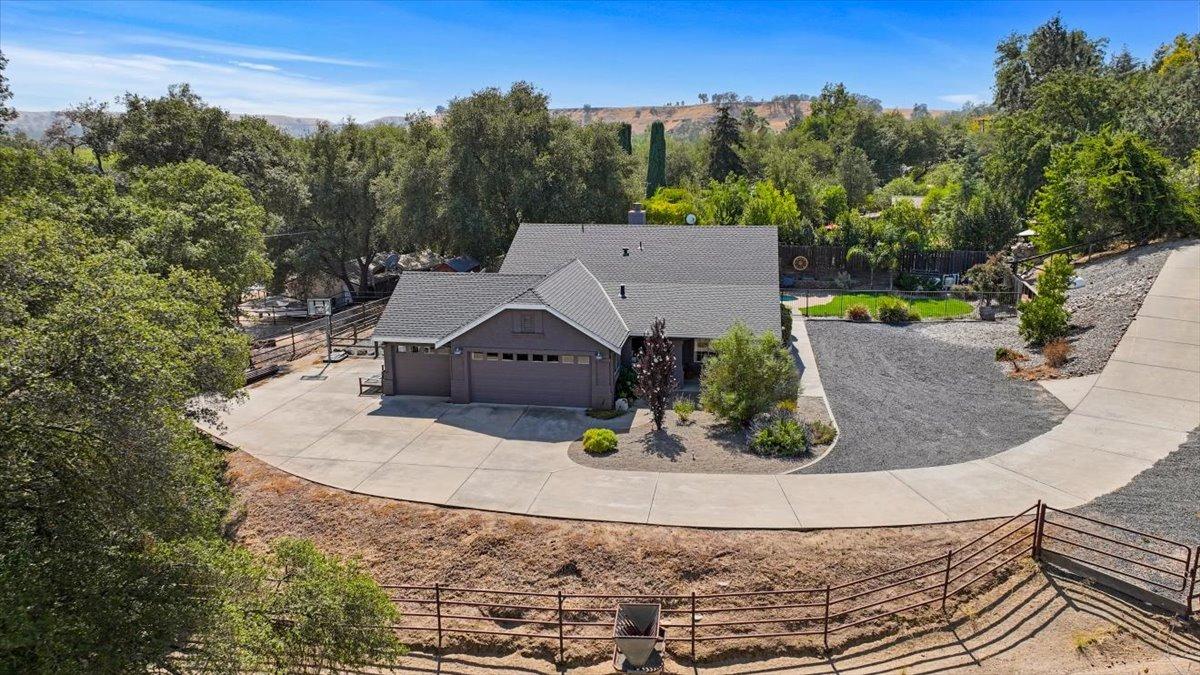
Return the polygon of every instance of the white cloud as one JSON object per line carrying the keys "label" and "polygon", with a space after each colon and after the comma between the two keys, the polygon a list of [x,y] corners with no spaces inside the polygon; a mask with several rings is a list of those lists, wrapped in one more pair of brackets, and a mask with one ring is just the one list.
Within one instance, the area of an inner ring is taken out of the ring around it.
{"label": "white cloud", "polygon": [[232,64],[243,68],[254,70],[269,72],[279,72],[280,68],[272,65],[241,61],[231,61]]}
{"label": "white cloud", "polygon": [[986,95],[967,93],[960,93],[958,94],[949,94],[937,96],[939,100],[959,106],[969,103],[974,104],[986,103],[988,99]]}
{"label": "white cloud", "polygon": [[195,39],[181,36],[162,34],[164,35],[123,35],[117,39],[122,42],[162,47],[248,59],[254,59],[270,61],[301,62],[360,67],[369,67],[375,65],[369,62],[310,54],[239,44]]}
{"label": "white cloud", "polygon": [[312,78],[291,75],[283,72],[143,54],[113,55],[43,49],[6,43],[5,54],[9,59],[8,71],[16,108],[23,110],[59,109],[88,98],[109,99],[126,91],[147,95],[162,95],[170,84],[186,82],[208,102],[236,113],[289,115],[337,120],[350,116],[365,120],[387,115],[400,115],[420,108],[419,101],[394,94],[394,89],[402,84],[394,81],[351,84],[331,84]]}

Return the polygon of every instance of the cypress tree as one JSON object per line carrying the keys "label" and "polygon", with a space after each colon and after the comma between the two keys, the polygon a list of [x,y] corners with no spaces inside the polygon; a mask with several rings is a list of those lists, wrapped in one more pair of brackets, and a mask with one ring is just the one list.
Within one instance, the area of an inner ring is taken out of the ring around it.
{"label": "cypress tree", "polygon": [[654,121],[651,126],[650,133],[650,141],[648,161],[648,170],[646,184],[646,197],[652,197],[659,188],[666,185],[666,148],[664,124],[660,121]]}
{"label": "cypress tree", "polygon": [[627,154],[632,154],[632,129],[630,124],[626,123],[621,123],[618,130],[618,137],[619,143],[626,153]]}
{"label": "cypress tree", "polygon": [[739,176],[744,175],[745,171],[741,158],[738,154],[737,148],[741,143],[741,135],[738,122],[730,113],[727,105],[718,109],[718,114],[714,122],[710,139],[709,168],[709,176],[716,181],[723,181],[731,174]]}

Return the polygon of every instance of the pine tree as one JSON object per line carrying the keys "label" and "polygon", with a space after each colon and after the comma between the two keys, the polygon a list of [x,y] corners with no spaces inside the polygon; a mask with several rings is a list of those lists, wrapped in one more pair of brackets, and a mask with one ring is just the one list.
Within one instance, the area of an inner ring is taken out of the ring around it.
{"label": "pine tree", "polygon": [[621,123],[618,130],[618,140],[621,147],[622,147],[626,154],[632,154],[632,129],[630,124],[626,123]]}
{"label": "pine tree", "polygon": [[739,176],[744,175],[745,171],[742,161],[737,150],[741,143],[741,135],[738,122],[731,114],[727,105],[718,109],[718,114],[714,122],[710,138],[709,175],[713,180],[722,181],[731,174]]}
{"label": "pine tree", "polygon": [[647,176],[646,183],[646,197],[652,197],[658,189],[666,185],[666,148],[664,124],[660,121],[654,121],[651,126]]}

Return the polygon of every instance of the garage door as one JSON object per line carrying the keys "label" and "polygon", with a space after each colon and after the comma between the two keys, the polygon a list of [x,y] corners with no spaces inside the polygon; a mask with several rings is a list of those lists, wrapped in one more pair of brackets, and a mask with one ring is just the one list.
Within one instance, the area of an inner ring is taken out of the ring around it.
{"label": "garage door", "polygon": [[574,407],[590,407],[591,357],[579,355],[536,354],[488,352],[472,352],[469,361],[471,402],[481,402]]}
{"label": "garage door", "polygon": [[393,358],[394,369],[393,378],[393,390],[396,395],[450,396],[451,358],[448,353],[424,352],[411,349],[404,352],[395,352]]}

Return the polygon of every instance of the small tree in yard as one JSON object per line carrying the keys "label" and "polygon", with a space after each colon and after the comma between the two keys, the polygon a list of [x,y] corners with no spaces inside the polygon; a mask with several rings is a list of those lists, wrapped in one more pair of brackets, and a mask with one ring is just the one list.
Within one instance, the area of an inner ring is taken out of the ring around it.
{"label": "small tree in yard", "polygon": [[1067,292],[1073,272],[1073,268],[1065,256],[1057,255],[1047,259],[1037,284],[1037,298],[1020,304],[1019,334],[1030,345],[1039,346],[1066,335],[1069,323],[1069,313],[1065,306]]}
{"label": "small tree in yard", "polygon": [[999,302],[999,294],[1011,289],[1010,274],[1001,254],[996,254],[989,257],[986,262],[972,266],[964,275],[975,293],[979,294],[979,302],[982,307],[988,306],[994,301]]}
{"label": "small tree in yard", "polygon": [[656,430],[662,430],[665,412],[673,396],[678,384],[674,374],[676,363],[670,340],[665,337],[665,320],[657,317],[652,325],[650,334],[646,336],[643,347],[635,357],[634,368],[637,378],[635,395],[644,401],[651,411]]}
{"label": "small tree in yard", "polygon": [[799,392],[799,380],[792,357],[772,331],[756,336],[743,324],[738,322],[724,335],[711,343],[714,355],[705,359],[701,383],[701,401],[703,408],[729,423],[745,427],[757,414],[773,409],[780,401],[794,400]]}

